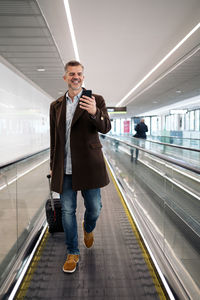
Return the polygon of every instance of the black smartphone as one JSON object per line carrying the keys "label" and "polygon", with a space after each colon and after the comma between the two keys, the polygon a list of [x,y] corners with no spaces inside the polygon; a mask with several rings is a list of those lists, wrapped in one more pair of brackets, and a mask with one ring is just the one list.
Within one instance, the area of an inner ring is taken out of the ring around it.
{"label": "black smartphone", "polygon": [[90,97],[91,99],[92,95],[92,90],[83,90],[81,97],[84,95]]}

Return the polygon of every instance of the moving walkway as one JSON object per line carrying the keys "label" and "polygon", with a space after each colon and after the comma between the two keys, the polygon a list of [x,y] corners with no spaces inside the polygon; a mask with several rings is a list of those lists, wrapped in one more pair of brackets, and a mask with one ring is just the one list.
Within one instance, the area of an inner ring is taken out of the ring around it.
{"label": "moving walkway", "polygon": [[[39,195],[42,189],[43,199],[37,207],[31,210],[27,205],[31,220],[24,229],[26,233],[18,231],[18,248],[15,254],[15,260],[11,264],[10,269],[1,263],[1,299],[112,299],[172,299],[176,298],[187,299],[191,294],[194,300],[199,296],[198,278],[199,274],[198,268],[199,254],[198,250],[199,236],[198,228],[190,228],[186,222],[184,229],[179,215],[178,219],[168,202],[162,199],[162,185],[155,188],[154,193],[148,187],[147,179],[151,179],[156,175],[148,170],[148,153],[143,153],[146,160],[146,166],[142,160],[142,152],[141,147],[138,161],[131,161],[130,146],[119,143],[117,151],[115,145],[116,141],[110,140],[106,137],[102,139],[111,181],[110,185],[102,189],[102,195],[103,209],[95,231],[95,246],[91,249],[85,249],[81,241],[83,237],[81,222],[83,215],[83,201],[79,195],[77,216],[79,227],[79,239],[81,255],[80,262],[75,274],[66,274],[62,272],[62,266],[66,258],[66,252],[63,233],[49,234],[45,219],[43,206],[48,196],[48,186],[42,178],[46,179],[48,160],[48,150],[41,154],[41,163],[37,163],[38,167],[30,171],[29,177],[19,177],[18,181],[23,178],[25,187],[35,179],[36,194],[33,198]],[[11,190],[12,185],[17,183],[7,178],[7,184],[1,197],[1,203],[9,189]],[[172,254],[176,260],[183,261],[182,266],[179,262],[180,269],[176,269],[171,263]],[[188,251],[187,256],[180,258],[176,253],[183,251],[183,242]],[[31,245],[32,240],[37,244],[32,246],[35,252],[25,251],[25,244]],[[183,272],[187,282],[189,272],[191,289],[185,283],[181,276],[179,271]],[[7,253],[2,261],[9,258],[14,256]],[[0,174],[9,175],[3,167]],[[174,241],[175,251],[171,250],[172,240]],[[187,260],[191,262],[191,267],[185,263]],[[15,224],[19,229],[20,219],[17,217],[19,224]],[[192,242],[189,238],[191,233],[193,233]],[[163,182],[167,189],[166,178]],[[26,159],[26,170],[29,163]],[[17,196],[19,200],[23,193]],[[122,150],[124,146],[127,151]],[[24,236],[22,240],[20,233]],[[200,206],[196,206],[197,211]],[[160,190],[161,194],[156,193]]]}

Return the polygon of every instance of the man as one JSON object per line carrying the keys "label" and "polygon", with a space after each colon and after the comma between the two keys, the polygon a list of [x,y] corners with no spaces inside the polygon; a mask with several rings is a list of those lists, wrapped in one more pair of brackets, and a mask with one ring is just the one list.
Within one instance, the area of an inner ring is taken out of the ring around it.
{"label": "man", "polygon": [[80,190],[84,199],[85,211],[83,225],[84,239],[84,243],[87,248],[91,248],[94,242],[94,237],[93,232],[102,207],[101,201],[100,188],[108,184],[109,181],[99,139],[98,132],[107,133],[111,128],[110,120],[108,115],[103,97],[99,95],[94,94],[90,97],[82,95],[83,90],[82,86],[84,78],[83,72],[84,68],[80,62],[74,61],[70,61],[65,66],[65,74],[63,77],[68,86],[68,90],[64,96],[51,103],[50,110],[50,141],[51,139],[50,152],[51,186],[53,191],[60,193],[62,209],[62,221],[65,235],[68,254],[67,259],[63,267],[63,271],[70,273],[74,272],[79,259],[78,237],[76,216],[77,196],[77,191]]}
{"label": "man", "polygon": [[[148,128],[146,124],[145,123],[144,119],[143,117],[140,121],[135,127],[136,135],[135,133],[134,137],[144,139],[146,139],[147,135],[146,137],[146,132],[148,132]],[[136,161],[137,161],[139,153],[139,151],[136,147]]]}
{"label": "man", "polygon": [[146,124],[145,123],[144,119],[142,118],[138,124],[137,124],[135,128],[136,134],[133,136],[136,137],[146,139],[146,132],[148,132],[148,128]]}

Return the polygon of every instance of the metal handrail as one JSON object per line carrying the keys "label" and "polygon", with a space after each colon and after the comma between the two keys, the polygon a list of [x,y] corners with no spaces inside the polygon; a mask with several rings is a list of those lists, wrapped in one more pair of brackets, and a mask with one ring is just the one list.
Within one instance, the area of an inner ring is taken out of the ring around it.
{"label": "metal handrail", "polygon": [[148,139],[148,138],[146,139],[136,138],[132,136],[128,136],[129,138],[137,140],[145,140],[145,142],[149,142],[162,145],[167,146],[173,147],[175,148],[179,148],[183,150],[187,150],[191,151],[200,152],[200,149],[191,148],[178,145],[174,144],[167,143],[153,140]]}
{"label": "metal handrail", "polygon": [[134,145],[130,143],[108,135],[100,134],[101,136],[105,136],[105,137],[110,139],[115,140],[132,148],[135,148],[142,151],[154,156],[170,163],[177,165],[195,173],[200,174],[200,169],[199,167],[195,167],[187,162],[172,158],[167,156],[163,154],[159,154],[154,152],[150,150],[145,149],[138,146]]}
{"label": "metal handrail", "polygon": [[184,137],[172,136],[166,136],[158,135],[160,136],[148,135],[154,137],[172,138],[184,140],[196,140],[200,141],[200,139],[196,138],[188,138]]}
{"label": "metal handrail", "polygon": [[38,154],[46,151],[50,149],[49,147],[47,148],[46,148],[37,152],[35,152],[26,156],[24,156],[16,160],[10,161],[9,163],[2,165],[0,165],[0,169],[2,169],[9,166],[17,163],[22,161],[26,159],[34,156]]}
{"label": "metal handrail", "polygon": [[[191,148],[178,145],[174,144],[167,143],[163,142],[156,141],[147,139],[145,139],[145,142],[150,142],[163,145],[172,147],[179,148],[183,150],[187,150],[192,151],[200,152],[200,149]],[[136,139],[137,138],[131,137],[132,138]]]}

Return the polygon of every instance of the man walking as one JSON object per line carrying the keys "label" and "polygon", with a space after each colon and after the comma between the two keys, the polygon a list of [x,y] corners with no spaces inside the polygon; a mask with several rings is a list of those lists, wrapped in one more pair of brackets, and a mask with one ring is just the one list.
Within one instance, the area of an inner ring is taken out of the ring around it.
{"label": "man walking", "polygon": [[84,67],[79,61],[70,61],[65,66],[65,74],[63,77],[68,86],[68,90],[64,96],[51,103],[50,110],[50,137],[51,143],[50,150],[51,187],[53,191],[60,193],[60,197],[62,206],[62,221],[65,234],[68,255],[65,263],[63,267],[64,272],[72,273],[76,270],[76,266],[79,260],[79,253],[76,213],[77,201],[77,191],[80,190],[84,200],[85,209],[83,225],[84,239],[84,243],[87,248],[91,248],[94,242],[94,237],[93,232],[102,207],[101,200],[100,188],[108,184],[109,180],[101,148],[98,132],[107,133],[111,128],[110,120],[107,111],[103,97],[99,95],[94,94],[90,97],[82,95],[84,88],[82,88],[84,77]]}
{"label": "man walking", "polygon": [[[136,135],[135,133],[134,137],[142,139],[146,139],[147,138],[146,133],[147,131],[148,133],[148,128],[146,124],[145,125],[145,121],[143,117],[140,121],[135,127]],[[139,151],[136,147],[136,161],[137,161],[139,153]]]}
{"label": "man walking", "polygon": [[148,132],[148,128],[146,124],[145,123],[144,119],[142,118],[140,121],[135,127],[136,135],[135,133],[134,137],[146,139],[146,132]]}

